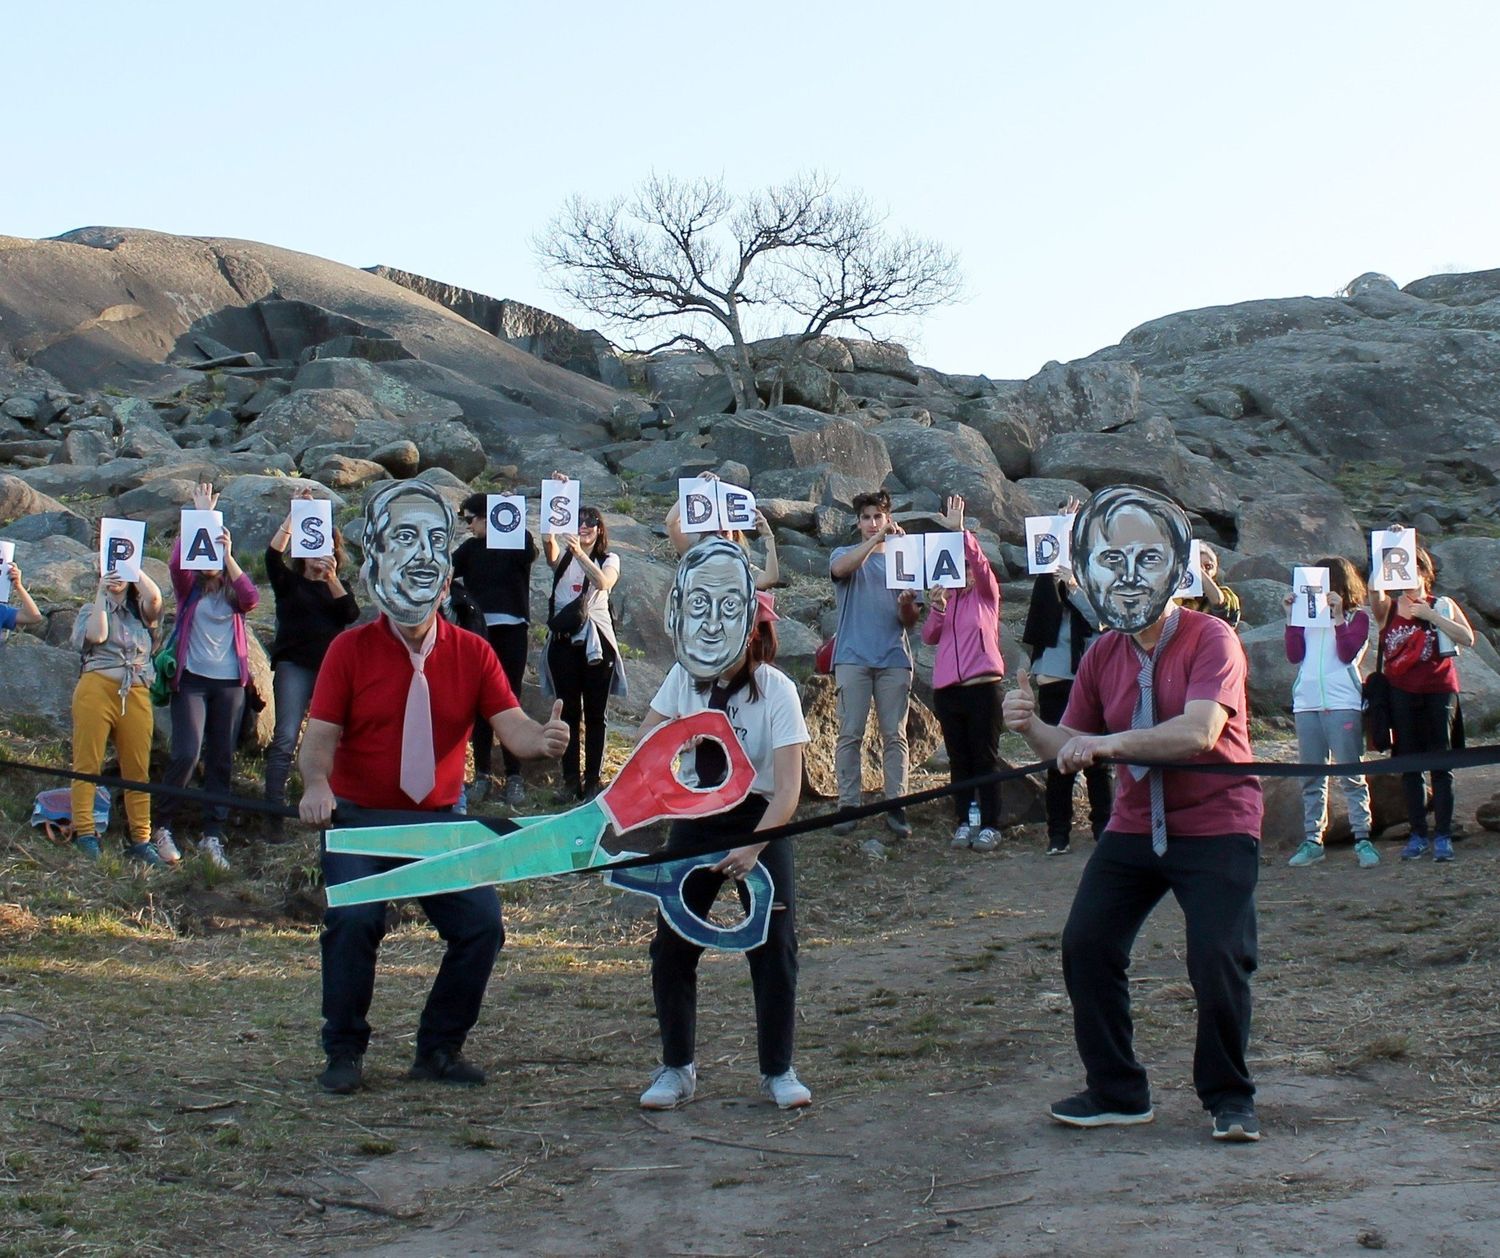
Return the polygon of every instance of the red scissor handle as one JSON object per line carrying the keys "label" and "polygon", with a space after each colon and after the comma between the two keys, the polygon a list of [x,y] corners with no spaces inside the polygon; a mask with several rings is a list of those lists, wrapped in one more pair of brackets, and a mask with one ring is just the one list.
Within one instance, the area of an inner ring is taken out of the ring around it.
{"label": "red scissor handle", "polygon": [[[635,749],[611,784],[593,802],[602,806],[618,834],[658,820],[705,816],[727,811],[747,797],[756,774],[725,713],[715,708],[665,722],[650,731]],[[672,761],[693,739],[711,737],[723,745],[729,765],[729,775],[721,785],[704,789],[686,786],[673,772]]]}

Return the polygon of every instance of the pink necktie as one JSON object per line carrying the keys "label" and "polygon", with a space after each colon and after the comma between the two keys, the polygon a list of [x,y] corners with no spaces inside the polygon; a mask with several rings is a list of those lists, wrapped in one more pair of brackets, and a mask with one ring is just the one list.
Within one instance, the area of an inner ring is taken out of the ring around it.
{"label": "pink necktie", "polygon": [[413,672],[408,692],[404,716],[399,784],[404,793],[416,803],[420,803],[432,792],[435,782],[435,767],[430,690],[424,671],[425,663],[435,644],[437,626],[435,621],[418,650],[413,651],[405,639],[395,634],[410,656]]}

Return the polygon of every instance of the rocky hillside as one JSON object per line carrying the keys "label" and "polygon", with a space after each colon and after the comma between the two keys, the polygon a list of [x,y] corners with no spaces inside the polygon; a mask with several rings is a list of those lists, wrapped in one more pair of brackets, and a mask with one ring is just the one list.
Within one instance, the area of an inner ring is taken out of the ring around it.
{"label": "rocky hillside", "polygon": [[[1118,345],[1017,382],[942,373],[913,363],[901,346],[823,337],[782,380],[786,405],[731,415],[729,389],[708,360],[691,352],[623,359],[601,338],[544,312],[381,266],[367,272],[263,244],[94,227],[42,242],[0,237],[0,524],[50,620],[38,642],[11,642],[0,678],[0,705],[65,730],[75,661],[61,649],[76,605],[92,587],[92,522],[105,513],[145,518],[161,555],[192,481],[208,477],[225,488],[223,507],[244,556],[262,549],[296,483],[315,481],[349,517],[376,479],[421,475],[458,498],[473,488],[535,492],[555,467],[582,479],[586,499],[603,506],[627,567],[617,600],[637,710],[649,699],[669,652],[658,618],[673,565],[659,528],[679,476],[710,468],[755,490],[776,530],[789,588],[780,595],[787,658],[804,664],[831,621],[826,553],[852,535],[851,496],[883,482],[910,529],[934,528],[942,494],[963,493],[982,543],[1005,574],[1007,643],[1012,655],[1030,586],[1020,549],[1023,516],[1104,484],[1127,479],[1169,491],[1190,509],[1198,534],[1222,547],[1223,569],[1245,604],[1255,703],[1265,717],[1285,711],[1291,674],[1281,652],[1280,603],[1290,566],[1329,551],[1363,554],[1366,528],[1398,516],[1414,521],[1443,563],[1443,582],[1490,637],[1500,628],[1500,599],[1486,578],[1500,558],[1500,271],[1431,277],[1399,289],[1383,276],[1363,275],[1339,298],[1270,300],[1170,315],[1134,330]],[[1461,661],[1470,720],[1500,718],[1500,659],[1487,641]],[[767,392],[782,356],[775,341],[754,347]]]}

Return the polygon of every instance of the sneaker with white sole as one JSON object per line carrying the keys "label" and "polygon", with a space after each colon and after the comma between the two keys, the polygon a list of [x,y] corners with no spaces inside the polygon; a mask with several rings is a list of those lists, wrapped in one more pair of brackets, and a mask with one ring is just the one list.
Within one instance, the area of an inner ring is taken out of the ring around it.
{"label": "sneaker with white sole", "polygon": [[798,1078],[794,1069],[790,1068],[786,1072],[773,1076],[763,1075],[760,1084],[761,1093],[783,1110],[808,1106],[812,1101],[811,1091]]}
{"label": "sneaker with white sole", "polygon": [[693,1097],[696,1089],[696,1067],[693,1062],[681,1067],[660,1066],[653,1071],[650,1085],[641,1095],[639,1103],[641,1108],[653,1110],[670,1110]]}
{"label": "sneaker with white sole", "polygon": [[162,862],[169,865],[174,865],[180,862],[181,854],[174,840],[171,830],[164,826],[159,826],[154,832],[151,842]]}
{"label": "sneaker with white sole", "polygon": [[1360,868],[1370,868],[1380,864],[1380,856],[1370,839],[1366,838],[1355,842],[1353,850]]}
{"label": "sneaker with white sole", "polygon": [[1055,1103],[1050,1108],[1049,1113],[1054,1120],[1065,1125],[1082,1128],[1089,1128],[1120,1125],[1135,1125],[1154,1122],[1154,1112],[1149,1103],[1143,1110],[1111,1110],[1096,1102],[1086,1091]]}
{"label": "sneaker with white sole", "polygon": [[1212,1136],[1213,1140],[1236,1143],[1255,1142],[1261,1139],[1260,1127],[1253,1103],[1249,1101],[1226,1102],[1213,1112]]}
{"label": "sneaker with white sole", "polygon": [[967,821],[958,823],[949,846],[955,849],[967,849],[970,845],[973,829]]}
{"label": "sneaker with white sole", "polygon": [[1325,856],[1324,844],[1314,839],[1304,839],[1300,846],[1287,863],[1292,867],[1304,867],[1322,861]]}
{"label": "sneaker with white sole", "polygon": [[983,827],[971,838],[970,845],[973,851],[984,852],[991,852],[997,849],[1000,837],[998,831],[991,827]]}
{"label": "sneaker with white sole", "polygon": [[218,870],[227,871],[232,868],[224,852],[221,838],[217,836],[206,836],[198,843],[198,854]]}

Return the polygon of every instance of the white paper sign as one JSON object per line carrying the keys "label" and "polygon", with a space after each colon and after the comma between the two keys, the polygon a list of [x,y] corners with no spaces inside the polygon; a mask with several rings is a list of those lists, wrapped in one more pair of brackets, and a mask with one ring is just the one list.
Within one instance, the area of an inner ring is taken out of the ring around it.
{"label": "white paper sign", "polygon": [[1295,626],[1312,627],[1327,627],[1333,624],[1328,598],[1330,576],[1328,568],[1298,566],[1293,569],[1292,589],[1293,601],[1288,623]]}
{"label": "white paper sign", "polygon": [[906,589],[919,590],[923,588],[924,568],[924,550],[922,535],[888,536],[885,541],[886,587],[890,589]]}
{"label": "white paper sign", "polygon": [[1421,585],[1416,563],[1418,544],[1417,533],[1413,527],[1373,531],[1371,537],[1371,589],[1383,591],[1415,590]]}
{"label": "white paper sign", "polygon": [[925,589],[935,586],[947,588],[962,588],[966,580],[966,562],[964,552],[964,536],[960,531],[888,537],[885,542],[886,570],[886,587],[892,589]]}
{"label": "white paper sign", "polygon": [[12,586],[9,569],[14,560],[15,542],[8,540],[0,540],[0,604],[8,603],[11,596]]}
{"label": "white paper sign", "polygon": [[577,522],[580,511],[580,483],[576,480],[560,481],[546,478],[542,483],[540,518],[542,534],[561,534],[576,535],[578,530]]}
{"label": "white paper sign", "polygon": [[328,557],[333,555],[333,536],[332,503],[326,500],[293,499],[290,510],[291,540],[289,549],[292,559],[306,559]]}
{"label": "white paper sign", "polygon": [[526,539],[526,503],[523,495],[489,494],[486,501],[487,520],[486,529],[486,545],[488,549],[524,550]]}
{"label": "white paper sign", "polygon": [[755,529],[757,504],[751,491],[715,478],[679,478],[678,525],[684,533],[724,532],[732,530],[749,531]]}
{"label": "white paper sign", "polygon": [[180,567],[186,571],[218,571],[224,567],[221,551],[221,535],[223,531],[222,512],[186,509],[181,512],[180,538]]}
{"label": "white paper sign", "polygon": [[1193,539],[1190,546],[1189,566],[1173,597],[1179,599],[1198,598],[1204,595],[1201,561],[1201,544],[1199,540]]}
{"label": "white paper sign", "polygon": [[140,580],[146,527],[145,521],[111,518],[105,518],[101,520],[99,562],[101,575],[112,574],[127,582]]}
{"label": "white paper sign", "polygon": [[1031,517],[1025,518],[1026,546],[1029,574],[1038,575],[1056,572],[1061,567],[1071,567],[1071,531],[1074,518],[1072,514]]}

